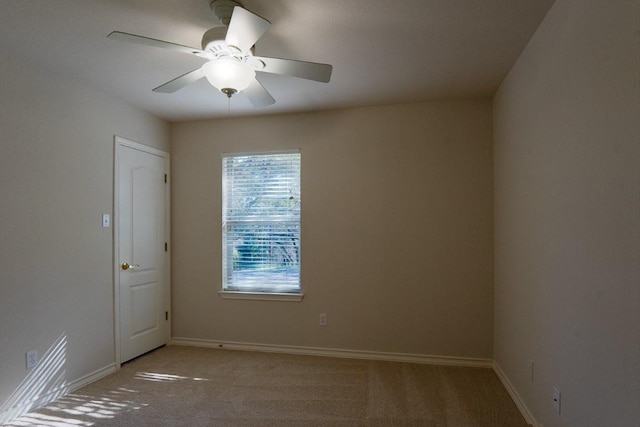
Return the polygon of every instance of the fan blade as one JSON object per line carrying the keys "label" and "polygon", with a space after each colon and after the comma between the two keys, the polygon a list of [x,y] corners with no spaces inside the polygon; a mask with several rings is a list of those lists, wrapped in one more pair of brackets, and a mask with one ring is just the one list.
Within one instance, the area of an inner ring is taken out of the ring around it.
{"label": "fan blade", "polygon": [[153,92],[168,93],[172,93],[182,88],[183,87],[196,81],[205,76],[201,68],[197,69],[182,75],[162,85],[157,87],[152,90]]}
{"label": "fan blade", "polygon": [[274,104],[275,100],[256,78],[254,79],[247,88],[242,91],[247,97],[254,107],[259,108]]}
{"label": "fan blade", "polygon": [[292,76],[315,81],[326,83],[330,81],[332,70],[332,66],[328,64],[316,63],[267,57],[252,57],[263,62],[266,66],[261,69],[257,69],[257,71]]}
{"label": "fan blade", "polygon": [[206,54],[202,50],[169,42],[164,41],[141,36],[117,31],[115,31],[106,36],[110,39],[124,41],[132,43],[155,47],[167,49],[200,56]]}
{"label": "fan blade", "polygon": [[236,6],[233,10],[225,41],[229,45],[237,47],[243,52],[247,52],[264,33],[270,25],[268,21],[252,13],[241,7]]}

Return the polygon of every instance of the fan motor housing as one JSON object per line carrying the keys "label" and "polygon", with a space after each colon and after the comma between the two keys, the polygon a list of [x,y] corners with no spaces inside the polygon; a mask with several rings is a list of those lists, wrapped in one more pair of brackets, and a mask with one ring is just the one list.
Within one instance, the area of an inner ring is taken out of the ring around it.
{"label": "fan motor housing", "polygon": [[215,27],[210,29],[203,34],[202,43],[202,50],[217,55],[221,53],[228,48],[225,42],[226,35],[228,28],[226,25],[221,27]]}

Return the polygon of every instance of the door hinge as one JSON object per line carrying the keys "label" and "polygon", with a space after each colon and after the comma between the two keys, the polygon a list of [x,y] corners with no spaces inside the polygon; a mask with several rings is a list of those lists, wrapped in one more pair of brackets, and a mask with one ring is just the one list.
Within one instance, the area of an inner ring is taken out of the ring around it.
{"label": "door hinge", "polygon": [[164,183],[167,183],[167,174],[164,174]]}
{"label": "door hinge", "polygon": [[165,252],[169,251],[168,250],[168,244],[169,243],[165,242],[164,245]]}
{"label": "door hinge", "polygon": [[165,314],[165,320],[168,320],[168,311],[166,311]]}

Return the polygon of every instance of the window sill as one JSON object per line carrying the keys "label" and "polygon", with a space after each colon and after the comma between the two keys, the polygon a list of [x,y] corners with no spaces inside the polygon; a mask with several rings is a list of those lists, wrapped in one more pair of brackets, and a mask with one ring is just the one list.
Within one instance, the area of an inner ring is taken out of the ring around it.
{"label": "window sill", "polygon": [[220,297],[224,299],[258,300],[267,301],[279,301],[298,302],[302,301],[304,294],[302,293],[278,293],[256,292],[225,291],[219,291]]}

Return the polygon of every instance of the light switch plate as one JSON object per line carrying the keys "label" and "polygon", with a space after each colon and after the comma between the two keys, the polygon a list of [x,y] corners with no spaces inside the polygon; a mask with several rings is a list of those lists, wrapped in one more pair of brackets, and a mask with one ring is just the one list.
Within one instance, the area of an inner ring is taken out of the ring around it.
{"label": "light switch plate", "polygon": [[105,228],[109,228],[110,226],[110,214],[106,213],[102,215],[102,227]]}

